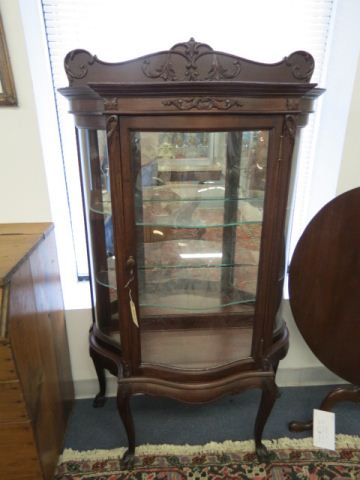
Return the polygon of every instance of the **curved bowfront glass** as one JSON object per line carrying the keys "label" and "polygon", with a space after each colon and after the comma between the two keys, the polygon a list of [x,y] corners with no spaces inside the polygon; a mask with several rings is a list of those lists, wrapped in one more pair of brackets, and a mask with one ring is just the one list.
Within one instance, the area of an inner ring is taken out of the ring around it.
{"label": "curved bowfront glass", "polygon": [[95,319],[100,330],[105,334],[114,334],[118,332],[117,294],[115,264],[115,257],[112,216],[110,183],[109,160],[108,156],[106,132],[101,130],[78,129],[77,135],[79,152],[81,160],[81,166],[85,215],[91,280],[91,286]]}

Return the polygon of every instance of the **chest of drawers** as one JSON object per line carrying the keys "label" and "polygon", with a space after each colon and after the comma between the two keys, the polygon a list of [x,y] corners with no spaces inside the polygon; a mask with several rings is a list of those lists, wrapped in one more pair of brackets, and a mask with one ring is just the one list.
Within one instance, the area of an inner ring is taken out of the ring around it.
{"label": "chest of drawers", "polygon": [[0,427],[0,454],[1,476],[9,480],[51,480],[62,445],[66,424],[74,397],[62,296],[57,259],[53,225],[48,223],[36,224],[0,224]]}

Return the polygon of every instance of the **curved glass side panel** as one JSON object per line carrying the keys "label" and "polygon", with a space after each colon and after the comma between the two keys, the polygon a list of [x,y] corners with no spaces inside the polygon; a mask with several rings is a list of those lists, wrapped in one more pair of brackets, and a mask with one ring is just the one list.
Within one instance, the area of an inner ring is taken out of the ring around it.
{"label": "curved glass side panel", "polygon": [[[253,320],[257,289],[259,257],[264,205],[269,135],[268,130],[253,131],[203,132],[177,132],[139,131],[131,133],[134,185],[137,249],[137,269],[142,355],[142,361],[191,368],[215,367],[249,357],[251,352]],[[175,358],[175,352],[179,352],[179,344],[183,345],[184,360],[181,355]],[[220,355],[220,350],[231,341],[234,345]],[[160,347],[164,358],[156,357]],[[200,336],[202,341],[201,354],[198,347]]]}
{"label": "curved glass side panel", "polygon": [[109,164],[105,131],[99,130],[78,129],[78,145],[81,162],[84,198],[84,202],[88,247],[90,252],[89,257],[92,293],[95,318],[98,326],[102,333],[118,338],[117,299],[117,291],[115,265],[115,258],[110,187]]}

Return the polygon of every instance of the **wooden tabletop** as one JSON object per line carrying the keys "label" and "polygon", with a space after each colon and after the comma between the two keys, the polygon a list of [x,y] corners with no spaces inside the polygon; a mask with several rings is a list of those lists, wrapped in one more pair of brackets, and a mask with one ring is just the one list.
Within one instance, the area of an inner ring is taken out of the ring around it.
{"label": "wooden tabletop", "polygon": [[0,224],[0,286],[4,285],[12,274],[37,245],[39,241],[51,231],[53,227],[53,223],[16,223],[12,224]]}
{"label": "wooden tabletop", "polygon": [[342,378],[356,385],[360,385],[360,188],[356,188],[337,197],[320,210],[307,227],[297,245],[290,265],[289,282],[290,303],[296,323],[305,340],[318,359],[328,368]]}

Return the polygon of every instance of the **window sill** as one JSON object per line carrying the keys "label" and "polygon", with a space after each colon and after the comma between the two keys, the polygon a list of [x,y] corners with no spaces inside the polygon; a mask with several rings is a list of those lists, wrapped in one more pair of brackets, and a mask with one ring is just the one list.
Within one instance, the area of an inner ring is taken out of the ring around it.
{"label": "window sill", "polygon": [[89,281],[75,281],[73,282],[62,282],[64,305],[66,310],[72,310],[87,309],[91,308],[90,283]]}

